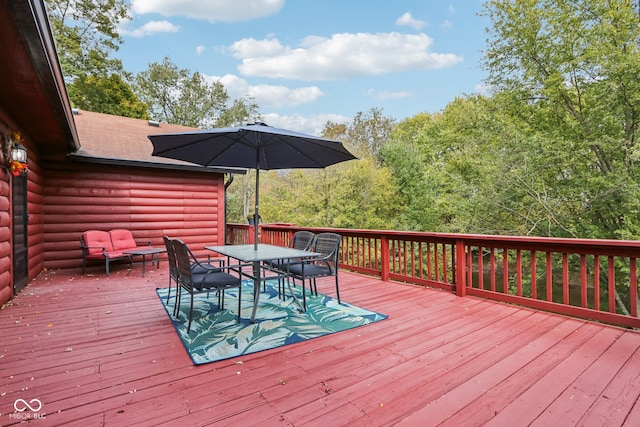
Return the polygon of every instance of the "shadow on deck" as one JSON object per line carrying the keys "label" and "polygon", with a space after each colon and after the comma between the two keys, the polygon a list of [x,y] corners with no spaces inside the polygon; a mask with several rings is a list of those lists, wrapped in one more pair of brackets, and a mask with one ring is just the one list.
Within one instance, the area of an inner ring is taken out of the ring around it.
{"label": "shadow on deck", "polygon": [[[154,290],[169,283],[165,262],[161,269],[150,268],[143,279],[137,266],[129,275],[122,267],[107,278],[96,269],[95,275],[81,276],[72,271],[46,271],[34,280],[23,292],[0,311],[0,425],[9,425],[38,417],[37,425],[204,425],[418,425],[557,425],[640,425],[640,333],[633,331],[468,297],[461,298],[444,291],[415,287],[341,271],[341,295],[345,301],[389,315],[386,321],[289,346],[200,366],[193,366]],[[15,411],[34,399],[41,401],[41,411]],[[318,283],[319,291],[333,296],[332,280]]]}

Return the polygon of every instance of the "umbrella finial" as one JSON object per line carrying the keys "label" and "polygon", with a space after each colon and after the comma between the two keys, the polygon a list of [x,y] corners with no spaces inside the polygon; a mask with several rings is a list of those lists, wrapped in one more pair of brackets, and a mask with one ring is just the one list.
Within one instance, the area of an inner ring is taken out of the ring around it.
{"label": "umbrella finial", "polygon": [[263,122],[256,122],[248,124],[249,125],[261,126],[265,126],[270,127],[270,126]]}

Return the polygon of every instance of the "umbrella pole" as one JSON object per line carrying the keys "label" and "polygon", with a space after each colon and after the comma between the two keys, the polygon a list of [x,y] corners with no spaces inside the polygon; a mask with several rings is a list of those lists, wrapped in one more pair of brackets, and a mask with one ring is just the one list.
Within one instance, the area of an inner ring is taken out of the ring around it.
{"label": "umbrella pole", "polygon": [[256,251],[258,246],[259,232],[259,178],[260,170],[259,165],[256,169],[256,183],[255,200],[254,223],[254,248]]}

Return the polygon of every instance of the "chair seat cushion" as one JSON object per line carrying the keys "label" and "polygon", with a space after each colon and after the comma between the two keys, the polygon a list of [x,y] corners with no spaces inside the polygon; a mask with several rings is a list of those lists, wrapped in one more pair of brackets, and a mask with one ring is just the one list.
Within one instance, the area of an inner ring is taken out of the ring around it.
{"label": "chair seat cushion", "polygon": [[[109,251],[106,256],[110,259],[114,259],[125,258],[129,257],[129,256],[121,252],[113,251]],[[105,255],[102,252],[98,253],[88,254],[85,258],[89,260],[100,259],[105,259]]]}
{"label": "chair seat cushion", "polygon": [[240,286],[240,279],[232,275],[222,272],[212,272],[214,273],[193,274],[192,276],[193,284],[198,290],[215,288],[222,289],[229,287],[236,287]]}
{"label": "chair seat cushion", "polygon": [[291,259],[280,259],[278,260],[270,260],[265,262],[268,266],[281,270],[285,270],[287,269],[287,265],[289,265],[289,269],[292,265],[297,264],[301,264],[302,261]]}
{"label": "chair seat cushion", "polygon": [[302,276],[303,272],[305,277],[312,277],[327,276],[332,274],[330,267],[312,264],[304,264],[303,268],[303,263],[294,263],[289,266],[289,273],[298,276]]}

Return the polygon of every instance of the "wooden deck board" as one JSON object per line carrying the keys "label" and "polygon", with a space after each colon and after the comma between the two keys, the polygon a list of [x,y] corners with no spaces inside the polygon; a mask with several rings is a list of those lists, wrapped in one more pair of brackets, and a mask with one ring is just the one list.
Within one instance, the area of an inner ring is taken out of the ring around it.
{"label": "wooden deck board", "polygon": [[[389,315],[385,321],[285,347],[200,366],[193,366],[154,290],[168,285],[167,270],[151,268],[143,279],[138,272],[114,271],[109,279],[99,275],[83,277],[72,272],[54,271],[41,275],[0,313],[0,425],[18,424],[19,420],[10,417],[15,399],[41,399],[46,420],[38,420],[38,425],[253,425],[377,425],[557,425],[636,425],[640,417],[640,333],[470,297],[460,298],[448,292],[395,283],[341,271],[341,295],[345,301]],[[319,282],[319,291],[334,296],[335,288],[330,281]]]}

